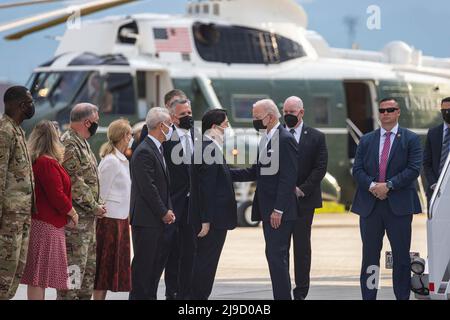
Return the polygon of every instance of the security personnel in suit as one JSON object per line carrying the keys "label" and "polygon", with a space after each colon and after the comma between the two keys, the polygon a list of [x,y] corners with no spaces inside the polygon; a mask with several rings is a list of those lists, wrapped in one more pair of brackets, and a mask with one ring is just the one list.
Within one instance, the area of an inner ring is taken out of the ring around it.
{"label": "security personnel in suit", "polygon": [[422,152],[419,136],[409,130],[399,127],[400,108],[396,100],[392,98],[382,99],[379,107],[381,128],[362,137],[357,149],[353,170],[353,175],[358,186],[353,202],[352,211],[360,216],[360,229],[363,246],[363,257],[360,280],[363,300],[375,300],[377,295],[380,259],[384,234],[387,233],[393,253],[393,283],[395,296],[399,300],[408,300],[410,296],[410,259],[411,227],[413,215],[422,212],[416,188],[416,181],[420,173],[422,162]]}
{"label": "security personnel in suit", "polygon": [[174,224],[166,226],[165,237],[168,243],[167,247],[168,259],[165,268],[166,299],[186,299],[191,286],[196,238],[192,226],[187,223],[188,212],[190,196],[190,185],[191,165],[193,164],[194,138],[194,133],[191,102],[185,98],[179,98],[172,101],[168,108],[172,118],[173,126],[173,134],[171,140],[164,143],[164,156],[169,170],[171,181],[170,194],[176,220]]}
{"label": "security personnel in suit", "polygon": [[304,300],[308,294],[310,283],[311,253],[311,229],[315,208],[322,208],[322,201],[321,182],[325,175],[327,170],[328,154],[325,137],[323,133],[313,128],[306,126],[303,121],[304,111],[303,101],[298,97],[293,96],[287,99],[284,104],[283,111],[286,128],[295,138],[298,144],[298,172],[297,187],[296,191],[299,202],[299,217],[296,222],[293,234],[294,254],[295,278],[296,287],[293,291],[294,299],[299,300]]}
{"label": "security personnel in suit", "polygon": [[272,284],[274,300],[291,300],[291,281],[289,271],[289,252],[291,238],[298,215],[297,200],[295,191],[298,174],[298,147],[295,138],[279,123],[280,113],[275,103],[268,98],[255,103],[253,107],[253,123],[256,130],[263,133],[260,144],[258,162],[248,169],[232,169],[233,181],[241,182],[250,181],[256,181],[257,185],[252,208],[252,221],[263,221],[263,228],[266,245],[266,253]]}
{"label": "security personnel in suit", "polygon": [[189,221],[193,226],[198,237],[196,254],[191,292],[189,298],[195,300],[207,300],[211,293],[217,268],[228,230],[233,230],[237,225],[237,207],[231,174],[223,154],[223,139],[228,123],[226,111],[221,109],[214,109],[206,112],[202,119],[202,131],[204,135],[202,146],[202,155],[201,163],[194,165],[192,177],[192,197],[190,202]]}
{"label": "security personnel in suit", "polygon": [[132,236],[134,255],[131,268],[132,276],[132,289],[129,296],[129,300],[156,300],[158,284],[161,274],[157,264],[163,248],[164,225],[174,223],[175,219],[170,198],[170,180],[163,154],[162,142],[169,140],[172,133],[172,122],[167,109],[156,107],[149,110],[146,121],[150,133],[137,148],[133,154],[131,162],[131,176],[132,182],[130,206],[130,222],[132,229]]}
{"label": "security personnel in suit", "polygon": [[450,97],[449,97],[442,100],[441,106],[441,110],[444,122],[444,123],[429,130],[427,136],[423,159],[424,171],[427,183],[427,194],[428,204],[430,204],[431,198],[438,180],[448,156],[450,148]]}

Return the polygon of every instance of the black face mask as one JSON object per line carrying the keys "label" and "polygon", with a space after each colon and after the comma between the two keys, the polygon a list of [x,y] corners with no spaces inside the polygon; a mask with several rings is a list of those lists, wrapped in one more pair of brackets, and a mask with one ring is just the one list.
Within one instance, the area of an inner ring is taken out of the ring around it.
{"label": "black face mask", "polygon": [[288,114],[284,116],[284,118],[285,122],[288,128],[293,128],[298,124],[298,120],[299,121],[297,116],[290,114]]}
{"label": "black face mask", "polygon": [[25,112],[24,110],[24,114],[26,119],[30,119],[34,116],[35,112],[35,106],[33,102],[26,110]]}
{"label": "black face mask", "polygon": [[91,126],[88,129],[89,132],[91,137],[95,135],[98,128],[98,123],[95,122],[91,122]]}
{"label": "black face mask", "polygon": [[258,131],[267,129],[267,126],[264,126],[263,121],[263,119],[259,120],[253,120],[253,125],[254,129]]}
{"label": "black face mask", "polygon": [[450,109],[442,109],[441,111],[444,121],[448,124],[450,124]]}
{"label": "black face mask", "polygon": [[193,125],[193,121],[192,116],[188,115],[181,118],[179,118],[179,127],[183,129],[187,130],[191,129]]}

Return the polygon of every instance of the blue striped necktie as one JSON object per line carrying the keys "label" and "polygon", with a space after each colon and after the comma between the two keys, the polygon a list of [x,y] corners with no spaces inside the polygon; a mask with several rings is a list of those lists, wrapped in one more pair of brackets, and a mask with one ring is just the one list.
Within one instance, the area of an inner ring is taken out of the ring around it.
{"label": "blue striped necktie", "polygon": [[443,142],[441,154],[440,163],[439,174],[441,174],[446,161],[449,153],[450,143],[450,128],[448,128],[447,127],[446,132]]}

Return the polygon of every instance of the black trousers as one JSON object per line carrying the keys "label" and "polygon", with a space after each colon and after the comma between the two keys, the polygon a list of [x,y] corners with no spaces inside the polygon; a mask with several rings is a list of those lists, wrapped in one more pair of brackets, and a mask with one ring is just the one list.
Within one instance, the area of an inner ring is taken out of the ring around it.
{"label": "black trousers", "polygon": [[225,241],[227,233],[227,230],[223,230],[215,229],[212,225],[206,237],[197,239],[197,250],[194,265],[192,287],[189,299],[194,300],[207,300],[211,294],[219,261],[220,257]]}
{"label": "black trousers", "polygon": [[410,296],[411,273],[410,268],[410,257],[409,253],[410,249],[412,228],[411,226],[413,215],[401,216],[394,215],[387,200],[383,201],[378,200],[375,205],[373,212],[366,218],[360,217],[360,229],[363,246],[363,257],[360,280],[362,296],[364,300],[375,300],[377,296],[377,275],[379,275],[380,257],[383,244],[383,239],[386,231],[392,249],[393,259],[393,280],[394,292],[397,300],[408,300]]}
{"label": "black trousers", "polygon": [[273,296],[275,300],[292,300],[291,291],[291,282],[289,270],[289,254],[291,239],[293,232],[295,221],[283,221],[278,229],[273,229],[269,222],[264,221],[263,226],[264,236],[266,244],[266,248],[265,252],[268,263],[271,280],[272,284]]}
{"label": "black trousers", "polygon": [[299,209],[299,216],[295,223],[293,234],[293,248],[294,260],[295,282],[296,286],[293,291],[294,300],[302,300],[306,298],[308,294],[310,286],[311,253],[311,231],[314,214],[315,209]]}
{"label": "black trousers", "polygon": [[157,300],[157,283],[155,279],[158,277],[158,263],[157,259],[160,254],[160,251],[163,239],[163,228],[153,228],[132,226],[132,238],[134,255],[131,267],[132,285],[132,289],[129,295],[130,300]]}
{"label": "black trousers", "polygon": [[187,299],[191,286],[193,274],[194,260],[196,245],[196,236],[192,226],[185,221],[181,221],[174,224],[174,235],[169,245],[170,247],[170,253],[165,268],[164,277],[166,288],[166,300],[176,299],[180,300]]}

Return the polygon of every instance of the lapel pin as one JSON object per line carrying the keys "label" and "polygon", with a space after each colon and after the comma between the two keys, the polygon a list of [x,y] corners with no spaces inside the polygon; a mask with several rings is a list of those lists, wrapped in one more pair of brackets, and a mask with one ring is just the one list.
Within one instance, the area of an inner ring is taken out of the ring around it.
{"label": "lapel pin", "polygon": [[308,131],[304,131],[304,134],[308,134]]}

